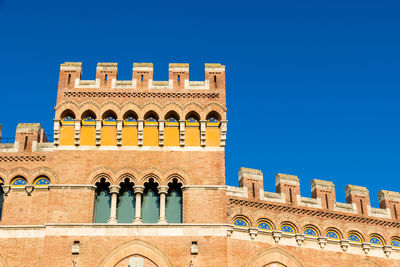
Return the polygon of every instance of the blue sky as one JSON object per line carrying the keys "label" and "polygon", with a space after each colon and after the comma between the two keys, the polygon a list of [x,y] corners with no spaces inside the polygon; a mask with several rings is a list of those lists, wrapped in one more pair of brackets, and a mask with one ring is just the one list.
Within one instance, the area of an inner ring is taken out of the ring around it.
{"label": "blue sky", "polygon": [[0,0],[0,77],[1,83],[0,122],[3,126],[3,137],[14,137],[17,122],[41,122],[47,133],[52,134],[53,108],[55,104],[59,69],[59,64],[66,61],[83,61],[83,79],[94,79],[96,62],[119,62],[119,79],[130,79],[132,62],[153,62],[155,66],[155,80],[167,80],[169,62],[190,62],[190,80],[204,80],[203,63],[208,62],[220,62],[226,66],[228,113],[228,138],[226,150],[226,171],[228,184],[237,186],[237,170],[242,166],[261,169],[264,174],[265,190],[274,191],[274,177],[277,172],[299,175],[303,196],[310,196],[310,181],[315,178],[334,181],[338,200],[345,202],[344,187],[348,184],[368,186],[373,206],[378,207],[377,192],[381,189],[400,191],[400,108],[398,104],[400,97],[400,3],[396,1],[347,0],[291,1],[208,1],[83,1],[25,1]]}

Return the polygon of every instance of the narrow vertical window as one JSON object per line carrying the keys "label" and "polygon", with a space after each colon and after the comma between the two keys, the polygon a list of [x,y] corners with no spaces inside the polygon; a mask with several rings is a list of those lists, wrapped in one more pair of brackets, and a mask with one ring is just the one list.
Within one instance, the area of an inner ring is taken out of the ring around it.
{"label": "narrow vertical window", "polygon": [[326,206],[327,209],[329,209],[328,199],[327,194],[325,194]]}
{"label": "narrow vertical window", "polygon": [[292,194],[292,190],[290,187],[289,189],[290,203],[293,203]]}
{"label": "narrow vertical window", "polygon": [[150,178],[148,182],[144,184],[145,186],[142,203],[142,217],[143,223],[157,223],[157,222],[159,218],[160,211],[160,207],[159,196],[157,186],[158,188],[158,183],[155,183],[153,178]]}
{"label": "narrow vertical window", "polygon": [[214,76],[214,85],[216,89],[217,87],[217,78],[215,74]]}
{"label": "narrow vertical window", "polygon": [[144,79],[142,74],[141,77],[141,82],[143,82],[143,78]]}
{"label": "narrow vertical window", "polygon": [[105,82],[107,85],[107,81],[108,79],[107,74],[105,74]]}
{"label": "narrow vertical window", "polygon": [[253,198],[255,198],[255,186],[253,182],[252,184]]}
{"label": "narrow vertical window", "polygon": [[68,85],[70,85],[71,79],[71,74],[68,74]]}
{"label": "narrow vertical window", "polygon": [[178,83],[180,83],[180,75],[178,75],[178,79],[177,77],[178,80]]}
{"label": "narrow vertical window", "polygon": [[397,206],[393,205],[395,216],[396,220],[398,217],[396,207]]}
{"label": "narrow vertical window", "polygon": [[360,199],[361,213],[364,214],[363,205],[363,203],[361,199]]}
{"label": "narrow vertical window", "polygon": [[28,141],[28,136],[25,136],[24,148],[24,152],[26,150]]}

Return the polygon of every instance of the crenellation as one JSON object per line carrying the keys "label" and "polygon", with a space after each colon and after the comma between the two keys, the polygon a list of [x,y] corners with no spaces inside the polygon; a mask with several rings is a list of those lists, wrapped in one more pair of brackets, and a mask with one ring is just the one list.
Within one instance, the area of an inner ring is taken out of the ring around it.
{"label": "crenellation", "polygon": [[311,194],[313,198],[318,198],[321,200],[321,204],[325,209],[332,210],[333,208],[333,204],[336,200],[335,189],[335,185],[331,182],[317,179],[313,179],[311,182]]}
{"label": "crenellation", "polygon": [[297,195],[300,195],[300,185],[298,176],[285,174],[278,173],[275,177],[275,182],[276,192],[279,193],[284,193],[286,197],[286,203],[295,204],[297,204]]}
{"label": "crenellation", "polygon": [[367,213],[368,207],[370,207],[370,203],[369,192],[367,188],[360,186],[351,185],[347,185],[345,188],[346,202],[348,203],[352,203],[356,204],[358,213],[362,215],[368,214]]}
{"label": "crenellation", "polygon": [[399,221],[400,219],[400,193],[398,192],[389,191],[385,190],[382,190],[378,192],[379,198],[380,208],[385,209],[389,209],[392,219]]}

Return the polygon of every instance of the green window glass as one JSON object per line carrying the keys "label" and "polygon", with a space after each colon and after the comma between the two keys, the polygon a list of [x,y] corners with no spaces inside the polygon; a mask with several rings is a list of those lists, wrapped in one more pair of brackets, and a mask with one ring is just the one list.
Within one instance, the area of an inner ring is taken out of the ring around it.
{"label": "green window glass", "polygon": [[120,189],[117,208],[117,219],[119,223],[130,223],[133,221],[135,212],[135,198],[133,190],[134,183],[129,182],[129,179],[125,179],[125,182],[120,184],[121,189]]}
{"label": "green window glass", "polygon": [[111,196],[109,190],[109,183],[106,183],[104,177],[103,179],[102,177],[101,182],[96,183],[96,188],[95,207],[94,222],[97,223],[107,223],[108,220],[110,216],[111,202]]}
{"label": "green window glass", "polygon": [[160,205],[158,192],[157,188],[158,184],[154,182],[152,178],[151,178],[148,183],[145,183],[145,188],[143,196],[142,207],[142,219],[143,223],[157,223],[158,219],[159,219],[160,209]]}
{"label": "green window glass", "polygon": [[181,190],[178,189],[180,188],[172,188],[168,191],[170,191],[167,196],[166,207],[166,216],[168,223],[182,223],[182,195]]}

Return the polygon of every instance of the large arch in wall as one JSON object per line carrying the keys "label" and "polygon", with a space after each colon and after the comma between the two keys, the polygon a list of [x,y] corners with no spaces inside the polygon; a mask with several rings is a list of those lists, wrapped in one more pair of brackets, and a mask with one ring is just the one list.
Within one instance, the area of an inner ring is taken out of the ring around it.
{"label": "large arch in wall", "polygon": [[294,267],[303,267],[303,263],[302,265],[296,258],[286,251],[282,249],[278,248],[270,248],[263,251],[262,251],[253,257],[246,266],[249,267],[279,266]]}
{"label": "large arch in wall", "polygon": [[126,243],[120,245],[110,252],[103,260],[98,267],[114,267],[119,266],[123,262],[128,261],[128,258],[135,257],[139,257],[143,259],[146,263],[153,264],[158,267],[172,267],[173,265],[167,256],[160,250],[151,244],[141,240],[133,240]]}

